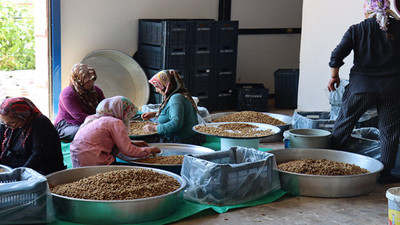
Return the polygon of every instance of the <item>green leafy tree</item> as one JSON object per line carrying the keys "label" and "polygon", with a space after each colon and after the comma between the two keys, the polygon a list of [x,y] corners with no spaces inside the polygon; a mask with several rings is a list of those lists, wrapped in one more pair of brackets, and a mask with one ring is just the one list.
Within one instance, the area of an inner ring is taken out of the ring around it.
{"label": "green leafy tree", "polygon": [[0,70],[4,71],[23,70],[35,69],[35,45],[34,26],[33,5],[32,1],[28,2],[29,1],[24,2],[12,0],[0,0]]}

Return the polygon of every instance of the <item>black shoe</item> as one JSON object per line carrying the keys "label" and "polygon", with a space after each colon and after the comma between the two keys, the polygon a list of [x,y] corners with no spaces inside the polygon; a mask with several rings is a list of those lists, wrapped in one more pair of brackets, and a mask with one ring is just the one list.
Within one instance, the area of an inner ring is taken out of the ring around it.
{"label": "black shoe", "polygon": [[380,174],[378,178],[378,183],[383,184],[396,183],[400,183],[400,177],[397,177],[390,174]]}

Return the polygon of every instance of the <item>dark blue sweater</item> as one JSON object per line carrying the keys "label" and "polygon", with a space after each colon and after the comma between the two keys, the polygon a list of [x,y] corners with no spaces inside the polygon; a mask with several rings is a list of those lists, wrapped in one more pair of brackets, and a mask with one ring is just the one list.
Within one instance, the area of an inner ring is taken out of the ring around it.
{"label": "dark blue sweater", "polygon": [[[369,18],[358,24],[350,26],[337,47],[333,50],[329,64],[330,67],[339,68],[344,64],[343,60],[353,51],[354,53],[353,66],[350,71],[350,87],[352,92],[359,93],[363,92],[370,93],[399,93],[398,89],[400,84],[400,39],[394,40],[388,40],[386,36],[386,32],[380,29],[378,24],[375,18]],[[399,21],[390,20],[391,26],[400,26]]]}

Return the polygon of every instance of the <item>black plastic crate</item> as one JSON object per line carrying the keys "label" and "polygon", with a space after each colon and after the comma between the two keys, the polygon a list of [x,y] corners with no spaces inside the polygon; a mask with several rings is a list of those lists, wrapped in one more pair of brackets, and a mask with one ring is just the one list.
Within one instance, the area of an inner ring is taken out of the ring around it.
{"label": "black plastic crate", "polygon": [[209,89],[211,84],[211,69],[209,68],[191,68],[189,74],[190,74],[189,77],[191,85],[189,91],[192,92],[197,93],[202,92]]}
{"label": "black plastic crate", "polygon": [[253,111],[266,112],[268,111],[268,109],[269,89],[266,89],[263,84],[260,84],[249,83],[245,84],[237,84],[237,110],[242,111],[249,110]]}
{"label": "black plastic crate", "polygon": [[216,21],[211,19],[198,19],[200,20],[196,20],[190,21],[191,27],[190,25],[189,40],[189,44],[190,44],[205,45],[203,44],[209,45],[213,43],[214,42],[216,23]]}
{"label": "black plastic crate", "polygon": [[196,44],[194,45],[188,46],[188,52],[190,55],[189,67],[211,67],[213,64],[213,53],[214,53],[211,45],[207,44],[200,45]]}
{"label": "black plastic crate", "polygon": [[237,21],[216,21],[216,42],[219,43],[236,43],[238,42],[238,38],[239,22]]}
{"label": "black plastic crate", "polygon": [[236,69],[237,59],[237,43],[233,44],[228,44],[230,43],[226,44],[217,44],[215,47],[215,61],[218,66],[225,67],[233,67],[233,65]]}
{"label": "black plastic crate", "polygon": [[188,43],[190,24],[188,20],[178,19],[139,19],[139,43],[154,45],[184,45]]}
{"label": "black plastic crate", "polygon": [[275,82],[275,108],[293,109],[297,109],[298,86],[299,78],[299,69],[279,69],[274,72]]}
{"label": "black plastic crate", "polygon": [[163,68],[161,69],[178,68],[186,68],[189,58],[187,52],[187,46],[184,45],[180,46],[156,46],[141,44],[138,45],[138,50],[136,58],[138,62],[142,67],[146,67],[156,69]]}
{"label": "black plastic crate", "polygon": [[235,89],[236,87],[236,65],[229,66],[225,66],[223,67],[219,65],[218,64],[214,70],[213,77],[214,84],[215,84],[217,89],[227,90],[228,89]]}
{"label": "black plastic crate", "polygon": [[215,98],[213,98],[212,107],[212,109],[216,111],[225,110],[230,110],[235,109],[236,104],[235,103],[235,90],[233,89],[229,89],[221,90],[221,89],[216,91]]}

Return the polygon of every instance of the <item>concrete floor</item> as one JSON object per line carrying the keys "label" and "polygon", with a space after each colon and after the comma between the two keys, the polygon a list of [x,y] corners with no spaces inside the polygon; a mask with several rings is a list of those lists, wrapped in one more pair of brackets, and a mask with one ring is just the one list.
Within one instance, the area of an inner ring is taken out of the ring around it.
{"label": "concrete floor", "polygon": [[[373,192],[369,194],[357,197],[339,198],[296,197],[288,195],[284,196],[276,201],[271,203],[252,207],[231,210],[220,215],[212,210],[205,211],[172,224],[181,225],[203,224],[212,225],[227,224],[231,225],[254,224],[285,224],[308,225],[312,224],[335,225],[344,225],[351,224],[357,225],[361,224],[376,225],[388,224],[388,200],[385,195],[387,190],[392,187],[400,186],[400,183],[396,184],[389,184],[383,185],[377,184]],[[260,147],[277,149],[284,148],[283,142],[277,142],[273,143],[260,143]],[[281,109],[274,109],[270,102],[271,106],[269,112],[293,116],[293,110]]]}

